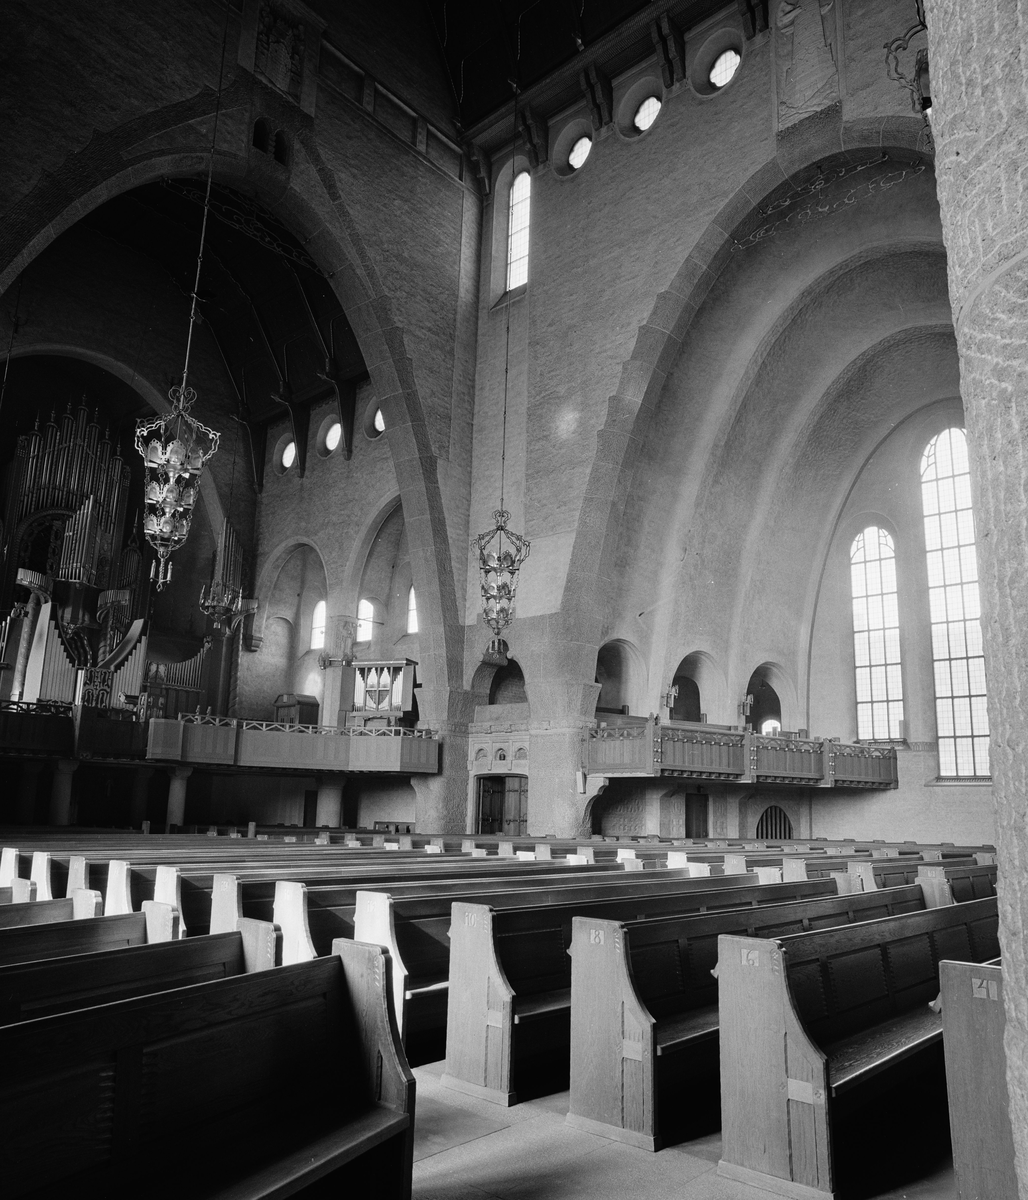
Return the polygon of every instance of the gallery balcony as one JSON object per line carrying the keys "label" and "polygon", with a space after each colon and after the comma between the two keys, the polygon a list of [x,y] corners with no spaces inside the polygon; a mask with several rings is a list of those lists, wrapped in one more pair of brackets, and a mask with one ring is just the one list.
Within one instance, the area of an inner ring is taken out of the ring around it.
{"label": "gallery balcony", "polygon": [[636,717],[611,715],[589,730],[584,746],[584,769],[587,774],[648,777],[671,776],[707,781],[876,789],[896,788],[898,784],[896,748],[865,744],[845,744],[835,739],[802,737],[786,733],[768,737],[734,727]]}
{"label": "gallery balcony", "polygon": [[440,739],[433,730],[397,727],[346,727],[265,722],[210,716],[183,714],[176,719],[153,718],[149,723],[148,760],[195,765],[320,772],[391,772],[401,774],[438,774]]}

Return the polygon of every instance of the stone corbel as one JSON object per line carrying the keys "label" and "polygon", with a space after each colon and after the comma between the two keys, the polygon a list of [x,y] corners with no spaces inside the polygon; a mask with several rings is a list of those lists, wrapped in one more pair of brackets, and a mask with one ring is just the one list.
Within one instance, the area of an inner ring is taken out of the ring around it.
{"label": "stone corbel", "polygon": [[527,150],[530,163],[534,169],[548,160],[548,129],[545,120],[533,113],[529,107],[526,105],[519,110],[519,116],[521,131],[527,144]]}
{"label": "stone corbel", "polygon": [[609,78],[591,62],[579,77],[580,85],[588,103],[593,126],[598,131],[613,121],[613,109],[612,88]]}
{"label": "stone corbel", "polygon": [[738,8],[747,40],[752,39],[758,33],[767,31],[769,27],[769,5],[768,0],[737,0]]}
{"label": "stone corbel", "polygon": [[660,58],[662,78],[665,86],[669,88],[677,81],[682,83],[685,79],[685,53],[684,40],[681,32],[668,15],[665,14],[651,24],[651,38]]}

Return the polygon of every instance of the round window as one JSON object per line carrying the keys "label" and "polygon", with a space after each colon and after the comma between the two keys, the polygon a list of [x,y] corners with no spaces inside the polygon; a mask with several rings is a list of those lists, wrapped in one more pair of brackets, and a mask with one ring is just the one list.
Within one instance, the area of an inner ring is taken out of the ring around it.
{"label": "round window", "polygon": [[572,147],[567,161],[573,170],[578,170],[585,162],[591,152],[592,144],[592,139],[586,135],[578,139]]}
{"label": "round window", "polygon": [[296,445],[294,441],[290,440],[285,446],[282,451],[281,458],[281,465],[284,470],[288,470],[294,463],[296,456]]}
{"label": "round window", "polygon": [[741,55],[735,49],[728,49],[721,53],[714,62],[710,70],[708,78],[712,87],[716,89],[723,88],[734,76],[741,62]]}
{"label": "round window", "polygon": [[379,433],[384,432],[385,428],[385,423],[383,414],[381,409],[377,408],[373,420],[373,428]]}
{"label": "round window", "polygon": [[339,422],[335,421],[329,427],[325,435],[325,443],[326,449],[330,452],[334,451],[338,446],[341,440],[342,428]]}
{"label": "round window", "polygon": [[659,113],[662,106],[659,98],[655,96],[648,96],[639,106],[634,115],[633,122],[634,128],[641,132],[650,128]]}

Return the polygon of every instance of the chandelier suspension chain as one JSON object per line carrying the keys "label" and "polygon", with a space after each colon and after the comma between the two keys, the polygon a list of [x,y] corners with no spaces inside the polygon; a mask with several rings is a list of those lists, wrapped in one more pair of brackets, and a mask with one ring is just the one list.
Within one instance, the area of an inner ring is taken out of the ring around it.
{"label": "chandelier suspension chain", "polygon": [[[507,293],[505,332],[505,363],[501,442],[500,510],[505,510],[505,452],[509,375],[511,304],[510,290],[508,286]],[[520,16],[517,25],[517,39],[515,59],[515,73],[512,82],[514,93],[513,123],[511,153],[511,191],[508,203],[508,213],[510,213],[516,176],[516,149],[519,88],[518,83],[521,43]],[[508,271],[510,254],[510,232],[508,228]]]}
{"label": "chandelier suspension chain", "polygon": [[181,388],[183,403],[189,403],[186,399],[188,374],[194,328],[198,312],[198,292],[201,275],[205,242],[210,206],[213,174],[221,107],[228,33],[229,7],[227,4],[223,30],[218,85],[214,115],[210,159],[208,171],[196,270],[192,294],[186,347]]}

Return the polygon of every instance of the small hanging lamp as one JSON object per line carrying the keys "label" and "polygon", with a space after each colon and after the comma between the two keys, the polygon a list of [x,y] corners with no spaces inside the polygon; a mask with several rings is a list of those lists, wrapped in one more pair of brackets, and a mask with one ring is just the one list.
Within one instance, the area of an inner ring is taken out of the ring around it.
{"label": "small hanging lamp", "polygon": [[[505,362],[501,454],[500,507],[493,513],[494,527],[473,538],[471,544],[478,554],[483,617],[493,634],[488,649],[489,654],[505,655],[507,649],[500,632],[511,624],[515,615],[515,602],[520,569],[530,552],[531,543],[527,538],[509,529],[510,512],[504,507],[505,450],[510,348],[510,294],[507,298]],[[512,191],[516,172],[515,150],[517,134],[518,104],[518,88],[516,79],[511,81],[514,91],[514,126],[512,138]]]}
{"label": "small hanging lamp", "polygon": [[214,158],[220,113],[227,35],[227,14],[213,127],[211,152],[194,284],[192,292],[186,351],[181,384],[172,387],[169,392],[171,407],[168,413],[136,423],[135,446],[145,462],[143,530],[145,539],[158,556],[150,570],[159,592],[171,578],[170,555],[181,547],[188,538],[201,475],[208,461],[218,449],[220,435],[189,415],[197,393],[188,384],[189,362],[194,331],[198,320],[198,293],[210,204]]}

